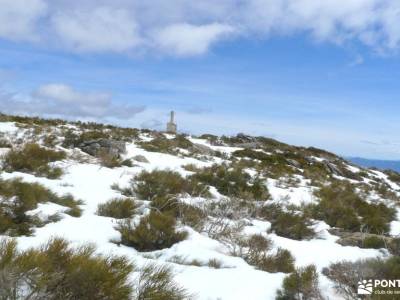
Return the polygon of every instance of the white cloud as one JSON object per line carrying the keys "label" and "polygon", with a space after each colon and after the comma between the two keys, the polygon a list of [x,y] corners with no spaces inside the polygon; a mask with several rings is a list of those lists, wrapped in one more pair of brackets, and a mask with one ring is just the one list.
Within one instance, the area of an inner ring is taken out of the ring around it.
{"label": "white cloud", "polygon": [[400,2],[396,0],[261,0],[209,0],[195,1],[173,0],[158,0],[134,1],[128,0],[83,0],[79,1],[53,0],[0,0],[0,37],[10,39],[27,39],[38,35],[48,46],[56,44],[76,52],[114,52],[134,53],[140,51],[154,51],[176,55],[201,55],[209,51],[211,47],[233,33],[241,32],[240,37],[245,36],[249,39],[255,38],[268,38],[275,35],[285,35],[301,33],[308,33],[313,39],[337,43],[360,42],[379,51],[397,51],[400,47]]}
{"label": "white cloud", "polygon": [[12,40],[25,40],[32,41],[36,40],[39,35],[37,31],[37,23],[40,18],[45,15],[47,7],[46,3],[41,0],[0,0],[0,38],[4,38]]}
{"label": "white cloud", "polygon": [[130,50],[140,44],[140,38],[137,32],[137,26],[132,16],[127,10],[121,9],[116,9],[108,7],[99,7],[92,10],[78,10],[58,12],[52,18],[52,23],[58,36],[65,45],[70,49],[81,52],[122,52]]}
{"label": "white cloud", "polygon": [[184,23],[182,24],[175,24],[158,31],[154,35],[154,40],[156,47],[167,53],[180,56],[187,56],[200,55],[206,53],[214,42],[235,32],[234,28],[228,25],[216,23],[196,26],[190,24]]}
{"label": "white cloud", "polygon": [[118,104],[113,101],[111,94],[96,92],[85,92],[79,91],[65,84],[48,84],[40,87],[32,93],[31,97],[19,97],[13,94],[0,94],[0,110],[6,113],[19,114],[37,114],[45,116],[52,116],[68,118],[87,118],[96,120],[101,119],[130,119],[140,112],[144,111],[145,107],[125,104]]}

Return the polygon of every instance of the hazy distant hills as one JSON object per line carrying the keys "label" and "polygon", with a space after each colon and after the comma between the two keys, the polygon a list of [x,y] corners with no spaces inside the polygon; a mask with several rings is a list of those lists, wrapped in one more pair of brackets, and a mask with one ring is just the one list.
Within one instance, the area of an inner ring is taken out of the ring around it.
{"label": "hazy distant hills", "polygon": [[380,169],[384,169],[382,170],[388,169],[400,172],[400,161],[390,160],[378,160],[368,159],[356,157],[349,157],[351,158],[346,158],[350,161],[361,166],[366,167],[374,167]]}

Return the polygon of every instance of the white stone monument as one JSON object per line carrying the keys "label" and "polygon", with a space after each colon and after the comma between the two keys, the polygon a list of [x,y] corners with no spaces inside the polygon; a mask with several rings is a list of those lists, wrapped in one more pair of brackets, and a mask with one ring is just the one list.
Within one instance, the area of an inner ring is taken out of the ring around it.
{"label": "white stone monument", "polygon": [[177,131],[177,124],[176,124],[174,119],[175,115],[174,111],[171,111],[170,116],[170,120],[167,124],[167,132],[170,133],[174,133],[174,135]]}

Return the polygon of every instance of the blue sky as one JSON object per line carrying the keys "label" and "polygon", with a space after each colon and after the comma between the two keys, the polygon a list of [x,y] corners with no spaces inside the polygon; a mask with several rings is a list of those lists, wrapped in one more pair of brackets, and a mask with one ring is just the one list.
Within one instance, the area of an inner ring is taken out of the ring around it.
{"label": "blue sky", "polygon": [[205,1],[201,5],[178,0],[170,1],[168,5],[161,1],[100,1],[84,0],[80,7],[63,0],[0,0],[0,108],[3,112],[109,122],[130,126],[163,129],[170,109],[176,110],[180,131],[191,133],[234,134],[240,132],[269,136],[292,144],[321,147],[343,155],[387,159],[400,159],[399,84],[400,61],[398,49],[400,45],[399,3],[395,1],[349,0],[339,6],[337,1],[297,0],[250,0],[244,4],[237,0]]}

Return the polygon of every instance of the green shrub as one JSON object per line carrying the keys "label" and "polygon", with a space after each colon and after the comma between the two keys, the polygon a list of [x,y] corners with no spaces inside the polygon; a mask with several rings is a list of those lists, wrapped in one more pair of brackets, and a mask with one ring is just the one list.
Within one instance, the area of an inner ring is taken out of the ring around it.
{"label": "green shrub", "polygon": [[355,232],[363,230],[372,233],[380,234],[388,232],[390,228],[390,222],[395,219],[395,209],[387,207],[383,204],[371,204],[362,200],[358,194],[354,190],[354,188],[351,184],[343,182],[333,182],[331,185],[322,187],[316,194],[320,199],[320,203],[313,208],[312,213],[314,218],[323,220],[332,227],[336,227]]}
{"label": "green shrub", "polygon": [[146,266],[140,271],[138,281],[137,287],[135,290],[135,295],[134,299],[141,300],[184,300],[192,298],[185,290],[176,284],[173,280],[173,274],[170,268],[162,266],[158,266],[151,264]]}
{"label": "green shrub", "polygon": [[291,274],[284,278],[282,290],[278,291],[276,299],[279,300],[287,300],[318,299],[322,299],[322,297],[319,289],[319,285],[318,274],[314,265],[311,265],[306,267],[297,269]]}
{"label": "green shrub", "polygon": [[27,214],[28,211],[36,209],[39,203],[51,202],[74,209],[74,214],[80,214],[80,209],[78,205],[82,204],[81,202],[77,201],[71,196],[58,196],[39,184],[35,183],[26,183],[17,178],[13,180],[0,180],[0,197],[2,198],[0,201],[0,233],[3,233],[11,235],[27,235],[31,234],[31,229],[36,226],[41,225],[38,219],[33,216]]}
{"label": "green shrub", "polygon": [[184,178],[177,172],[172,171],[168,170],[155,170],[151,172],[144,171],[137,175],[132,182],[133,182],[133,190],[139,198],[149,200],[157,196],[165,197],[169,197],[175,195],[186,193],[190,194],[194,196],[199,194],[203,189],[204,191],[204,186],[193,181],[188,180]]}
{"label": "green shrub", "polygon": [[385,248],[385,242],[383,239],[376,236],[371,236],[364,239],[363,242],[362,248],[369,248],[378,249]]}
{"label": "green shrub", "polygon": [[40,249],[33,249],[22,252],[18,252],[15,242],[11,241],[7,242],[3,241],[0,245],[0,286],[0,299],[7,299],[104,299],[131,299],[132,293],[132,287],[128,277],[134,267],[123,257],[108,256],[106,257],[95,254],[95,249],[90,246],[84,246],[73,250],[66,241],[59,239],[54,239]]}
{"label": "green shrub", "polygon": [[247,239],[240,242],[242,248],[243,246],[247,250],[241,255],[246,261],[248,263],[263,271],[274,273],[278,272],[289,273],[294,270],[294,259],[289,251],[281,248],[278,248],[274,254],[267,254],[271,249],[273,245],[272,241],[270,239],[266,238],[261,235],[256,234],[251,236]]}
{"label": "green shrub", "polygon": [[188,233],[184,232],[177,232],[175,219],[171,216],[162,214],[157,212],[151,211],[150,214],[142,218],[137,226],[133,227],[130,220],[119,224],[121,225],[117,228],[121,234],[121,243],[127,246],[133,247],[139,251],[149,251],[158,250],[171,247],[172,245],[185,239]]}
{"label": "green shrub", "polygon": [[133,199],[129,198],[127,199],[112,199],[105,203],[101,204],[98,205],[97,215],[102,216],[109,217],[118,219],[131,218],[134,214],[137,207]]}
{"label": "green shrub", "polygon": [[184,149],[193,150],[192,148],[193,144],[187,139],[182,135],[177,135],[171,139],[168,138],[163,135],[159,135],[150,141],[140,142],[139,145],[144,149],[148,151],[155,152],[166,153],[175,155],[178,154],[178,148]]}
{"label": "green shrub", "polygon": [[23,172],[31,173],[38,176],[44,176],[53,179],[59,178],[62,174],[62,170],[59,168],[51,167],[49,163],[65,159],[66,157],[65,152],[59,151],[50,150],[42,147],[37,144],[26,144],[22,149],[18,150],[10,150],[4,157],[3,167],[5,171],[10,172],[18,171]]}
{"label": "green shrub", "polygon": [[189,180],[210,186],[214,186],[218,191],[220,193],[227,196],[253,200],[267,200],[270,196],[267,188],[263,180],[257,177],[255,179],[242,169],[233,167],[232,169],[225,165],[214,165],[210,167],[202,169],[195,174],[190,176]]}
{"label": "green shrub", "polygon": [[315,231],[311,227],[312,223],[305,215],[301,214],[297,214],[293,212],[283,212],[278,215],[275,219],[271,221],[271,230],[275,232],[277,235],[292,239],[299,240],[310,239],[315,236]]}

